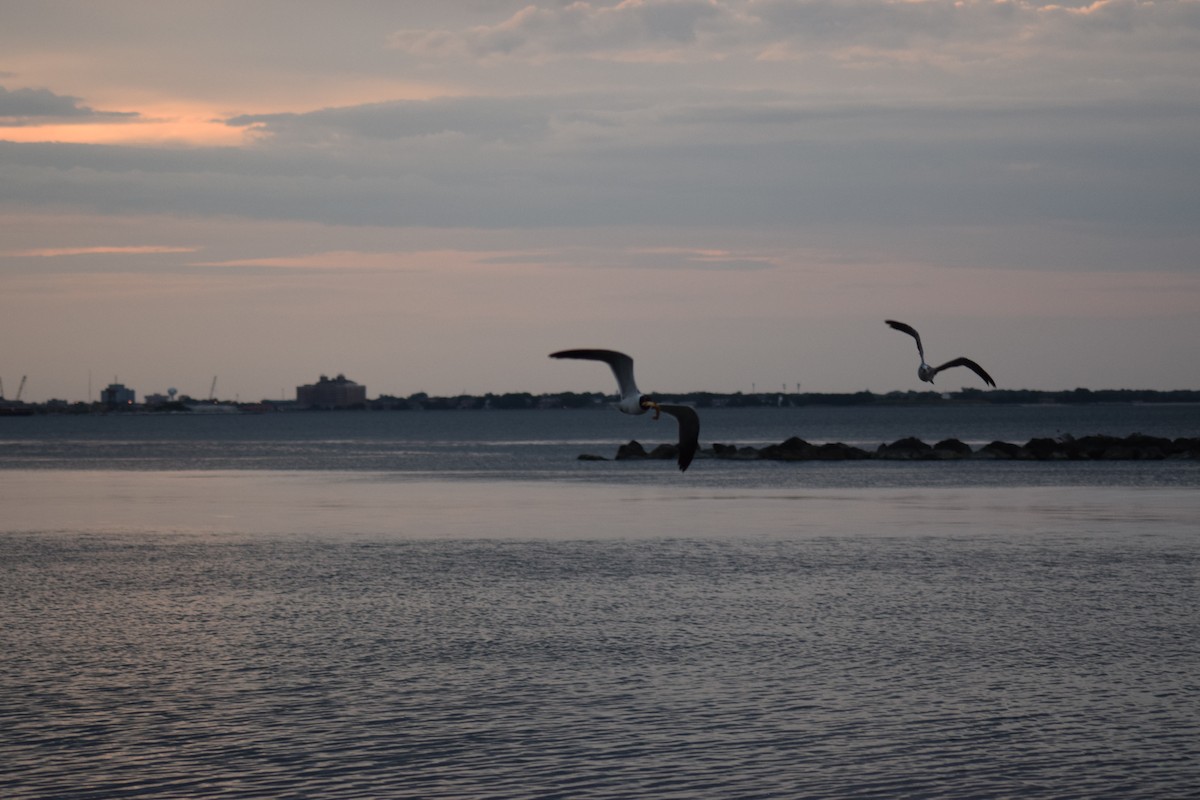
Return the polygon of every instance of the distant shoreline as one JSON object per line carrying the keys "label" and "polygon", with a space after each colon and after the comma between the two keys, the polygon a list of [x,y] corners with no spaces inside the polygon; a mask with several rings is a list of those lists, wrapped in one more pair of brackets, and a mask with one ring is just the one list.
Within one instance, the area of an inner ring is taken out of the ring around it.
{"label": "distant shoreline", "polygon": [[[691,405],[699,409],[722,408],[770,408],[815,406],[878,407],[977,405],[1002,406],[1156,405],[1200,405],[1200,390],[1092,390],[1079,388],[1065,391],[962,389],[954,392],[912,391],[837,393],[754,392],[749,394],[700,392],[678,393],[649,393],[660,401]],[[440,396],[418,393],[404,397],[386,395],[352,406],[329,408],[302,406],[295,401],[264,400],[251,403],[224,401],[196,401],[188,398],[161,404],[128,403],[120,405],[53,400],[42,403],[0,400],[0,416],[28,416],[38,414],[133,413],[261,413],[307,411],[434,411],[582,409],[607,407],[617,399],[612,394],[564,392],[535,395],[528,393]]]}
{"label": "distant shoreline", "polygon": [[[970,388],[952,392],[914,391],[835,393],[757,392],[747,394],[700,392],[678,393],[649,393],[660,401],[690,405],[699,409],[720,408],[767,408],[821,406],[926,406],[959,405],[1021,406],[1104,405],[1200,405],[1200,390],[1078,389],[1059,391],[993,389],[987,391]],[[567,392],[543,394],[519,393],[437,396],[420,392],[404,397],[386,395],[351,406],[330,409],[299,405],[296,401],[266,400],[250,403],[183,399],[151,405],[143,403],[109,404],[51,400],[40,404],[0,399],[0,417],[45,414],[128,413],[264,413],[320,410],[415,411],[538,410],[603,408],[616,401],[612,394]]]}

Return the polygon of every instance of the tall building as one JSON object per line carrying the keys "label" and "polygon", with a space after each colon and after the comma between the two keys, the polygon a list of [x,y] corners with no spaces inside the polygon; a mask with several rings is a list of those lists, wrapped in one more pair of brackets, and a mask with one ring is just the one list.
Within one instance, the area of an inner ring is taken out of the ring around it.
{"label": "tall building", "polygon": [[117,406],[132,405],[136,403],[136,394],[134,390],[126,387],[122,384],[116,383],[112,383],[100,392],[100,399],[102,403],[113,407]]}
{"label": "tall building", "polygon": [[366,402],[366,387],[346,378],[341,374],[332,379],[322,375],[317,383],[296,387],[297,404],[302,407],[325,409],[363,407]]}

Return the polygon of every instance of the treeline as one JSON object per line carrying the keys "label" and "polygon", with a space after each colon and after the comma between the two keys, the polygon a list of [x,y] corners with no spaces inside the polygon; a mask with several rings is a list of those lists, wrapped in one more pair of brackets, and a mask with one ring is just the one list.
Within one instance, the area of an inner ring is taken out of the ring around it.
{"label": "treeline", "polygon": [[[972,404],[1010,405],[1050,404],[1200,403],[1200,390],[1091,390],[1083,388],[1059,391],[993,389],[985,390],[966,388],[956,392],[914,391],[835,393],[802,393],[764,392],[731,394],[700,392],[678,394],[650,393],[654,398],[664,402],[681,403],[700,408],[729,408],[831,406],[872,406]],[[366,404],[372,410],[455,410],[572,409],[604,406],[616,401],[615,395],[569,392],[538,395],[522,392],[512,393],[439,397],[419,393],[403,398],[384,395]]]}
{"label": "treeline", "polygon": [[[794,393],[778,392],[732,393],[693,392],[679,394],[649,393],[661,402],[688,404],[700,409],[719,408],[757,408],[823,406],[884,406],[982,404],[993,405],[1072,404],[1200,404],[1200,390],[1091,390],[1083,388],[1055,391],[964,388],[955,392],[913,391],[834,393]],[[404,397],[385,395],[341,410],[408,411],[574,409],[606,406],[616,401],[616,395],[600,393],[573,393],[534,394],[525,392],[477,395],[433,396],[420,392]],[[40,404],[0,401],[0,416],[26,416],[34,414],[58,414],[226,411],[256,412],[306,410],[294,401],[265,400],[255,403],[204,402],[186,403],[178,401],[153,405],[135,404],[112,406],[96,403],[67,403],[55,400]]]}

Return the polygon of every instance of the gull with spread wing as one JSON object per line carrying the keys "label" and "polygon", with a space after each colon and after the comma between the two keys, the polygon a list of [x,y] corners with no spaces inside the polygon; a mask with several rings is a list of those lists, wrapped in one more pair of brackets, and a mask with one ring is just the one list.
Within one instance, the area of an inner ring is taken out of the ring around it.
{"label": "gull with spread wing", "polygon": [[601,349],[576,349],[560,351],[550,354],[551,358],[563,358],[601,361],[609,365],[618,383],[619,398],[616,407],[623,413],[634,415],[644,414],[653,408],[655,421],[663,411],[676,418],[679,426],[679,434],[677,463],[680,470],[685,471],[699,448],[699,419],[694,409],[688,406],[663,404],[640,392],[634,380],[633,359],[627,355],[617,351]]}
{"label": "gull with spread wing", "polygon": [[921,361],[918,371],[918,377],[923,381],[934,383],[934,377],[939,372],[946,369],[963,365],[978,374],[988,385],[995,387],[995,383],[991,376],[977,363],[965,357],[958,357],[935,367],[926,363],[924,351],[919,333],[911,325],[893,320],[885,320],[886,324],[895,329],[911,335],[915,339]]}

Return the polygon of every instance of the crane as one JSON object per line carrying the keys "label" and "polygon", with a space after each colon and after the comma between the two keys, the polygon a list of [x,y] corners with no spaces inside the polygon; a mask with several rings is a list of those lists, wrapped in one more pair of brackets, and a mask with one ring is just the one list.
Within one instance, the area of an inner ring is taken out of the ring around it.
{"label": "crane", "polygon": [[217,376],[214,376],[211,383],[209,396],[208,399],[210,402],[214,401],[215,393],[215,388],[217,380]]}
{"label": "crane", "polygon": [[26,382],[26,377],[27,376],[23,375],[20,382],[15,398],[15,402],[20,402],[21,396],[24,386]]}

